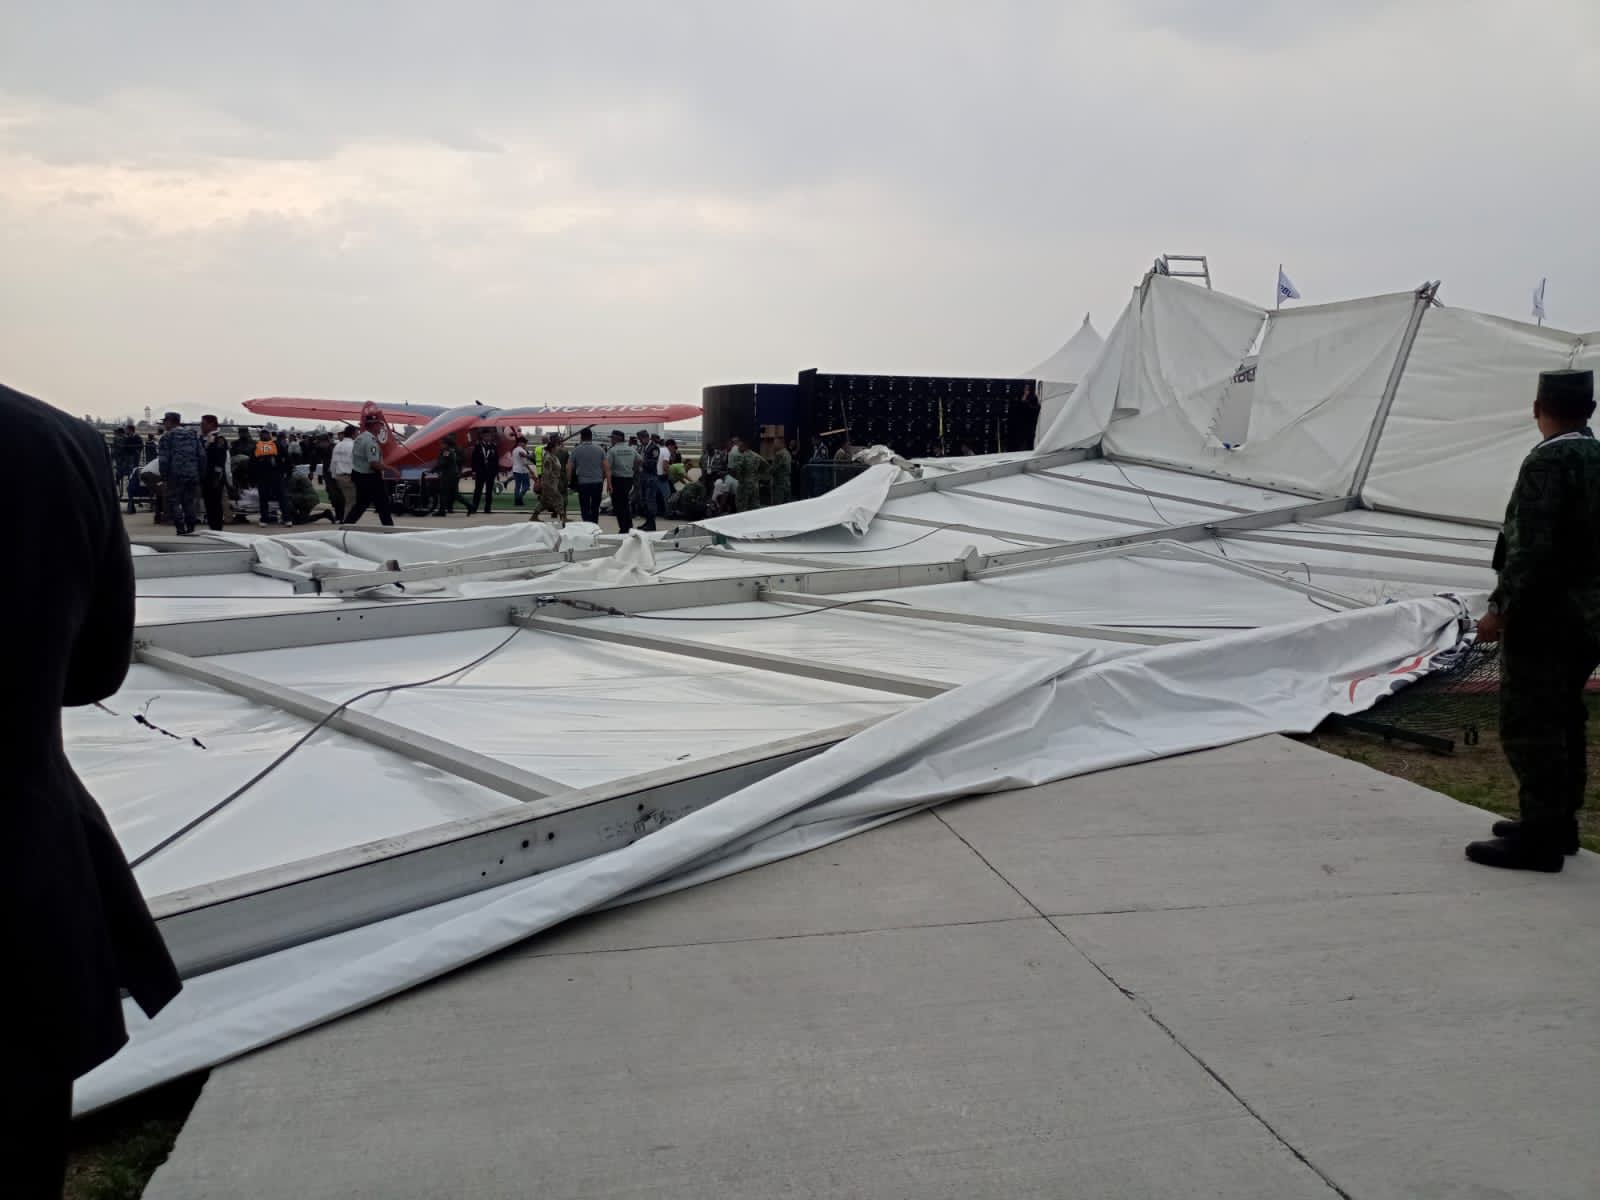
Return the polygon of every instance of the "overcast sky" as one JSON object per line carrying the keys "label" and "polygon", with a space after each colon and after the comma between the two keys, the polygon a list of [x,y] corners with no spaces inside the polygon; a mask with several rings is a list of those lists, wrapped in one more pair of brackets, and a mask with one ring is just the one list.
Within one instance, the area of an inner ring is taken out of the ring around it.
{"label": "overcast sky", "polygon": [[0,379],[73,411],[120,417],[148,406],[235,411],[242,398],[281,394],[423,402],[697,401],[706,383],[792,379],[798,369],[1017,374],[1051,354],[1089,310],[1105,333],[1151,258],[1162,252],[1207,253],[1220,289],[1269,304],[1279,260],[1310,302],[1400,290],[1440,277],[1443,302],[1526,318],[1532,285],[1548,274],[1550,324],[1600,329],[1600,4],[1593,0],[1128,0],[1050,3],[724,0],[649,3],[378,0],[0,2]]}

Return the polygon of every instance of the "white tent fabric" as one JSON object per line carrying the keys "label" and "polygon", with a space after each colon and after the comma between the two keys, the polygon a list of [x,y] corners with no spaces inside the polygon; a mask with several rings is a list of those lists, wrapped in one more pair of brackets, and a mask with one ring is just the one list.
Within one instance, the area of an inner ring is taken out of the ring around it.
{"label": "white tent fabric", "polygon": [[1106,341],[1092,326],[1090,314],[1086,313],[1081,324],[1067,341],[1050,357],[1030,370],[1021,373],[1022,378],[1060,383],[1077,383],[1098,356]]}
{"label": "white tent fabric", "polygon": [[[1198,467],[1245,481],[1328,496],[1347,494],[1413,309],[1414,295],[1404,293],[1267,314],[1187,284],[1156,278],[1147,302],[1140,334],[1137,415],[1112,418],[1104,441],[1109,452],[1188,467]],[[1262,337],[1251,371],[1240,371],[1258,330]],[[1230,403],[1248,391],[1248,409],[1230,413]],[[1222,433],[1218,418],[1230,418],[1234,428]],[[1193,364],[1208,363],[1204,379]],[[1188,364],[1184,376],[1171,363]]]}
{"label": "white tent fabric", "polygon": [[1094,364],[1105,344],[1105,339],[1092,327],[1090,315],[1086,313],[1080,326],[1064,344],[1048,359],[1022,374],[1023,378],[1035,380],[1040,408],[1035,433],[1036,445],[1040,435],[1051,426],[1082,378]]}
{"label": "white tent fabric", "polygon": [[[575,789],[610,782],[663,763],[679,763],[762,746],[776,739],[897,712],[904,697],[640,649],[580,642],[529,629],[479,667],[426,688],[368,698],[354,707]],[[508,796],[334,730],[325,730],[222,812],[137,868],[143,893],[153,897],[514,806]],[[306,732],[311,722],[149,666],[137,665],[106,706],[65,710],[70,762],[102,805],[125,852],[135,858],[243,784]],[[215,663],[337,703],[370,688],[430,677],[477,658],[505,637],[505,630],[488,629],[217,656]],[[674,713],[676,719],[628,729],[626,756],[610,735],[634,708]]]}
{"label": "white tent fabric", "polygon": [[489,555],[564,549],[587,549],[596,544],[600,527],[576,522],[562,528],[538,522],[520,522],[516,524],[380,534],[368,531],[336,529],[296,536],[225,534],[226,540],[254,550],[261,564],[322,574],[332,569],[372,570],[391,560],[407,566],[456,561]]}
{"label": "white tent fabric", "polygon": [[[1256,343],[1268,314],[1253,304],[1167,276],[1153,276],[1149,282],[1140,313],[1135,347],[1126,367],[1107,435],[1107,446],[1116,445],[1117,453],[1174,461],[1173,454],[1193,453],[1193,443],[1163,435],[1167,414],[1183,405],[1184,401],[1231,377]],[[1200,425],[1210,425],[1208,412]]]}
{"label": "white tent fabric", "polygon": [[699,521],[697,527],[731,538],[768,540],[786,538],[839,526],[859,535],[865,533],[887,497],[889,490],[899,476],[899,468],[889,462],[871,467],[833,490],[811,499]]}
{"label": "white tent fabric", "polygon": [[1135,289],[1133,297],[1121,313],[1092,363],[1087,367],[1071,393],[1046,421],[1042,411],[1035,439],[1035,453],[1042,453],[1097,444],[1102,437],[1114,411],[1125,359],[1133,342],[1139,318],[1139,290]]}
{"label": "white tent fabric", "polygon": [[1459,309],[1434,308],[1424,315],[1361,496],[1366,503],[1451,518],[1498,522],[1522,459],[1540,438],[1530,414],[1539,372],[1569,367],[1580,352],[1580,338],[1573,334]]}
{"label": "white tent fabric", "polygon": [[1460,645],[1464,611],[1451,599],[1435,598],[1353,611],[1196,644],[1180,644],[1108,659],[1094,651],[1034,658],[906,710],[817,757],[745,788],[620,850],[570,866],[197,977],[153,1022],[126,1004],[131,1041],[119,1054],[78,1082],[73,1101],[79,1114],[346,1014],[506,947],[570,917],[640,894],[715,877],[817,846],[956,796],[1031,786],[1092,771],[1275,732],[1310,730],[1328,713],[1360,711]]}

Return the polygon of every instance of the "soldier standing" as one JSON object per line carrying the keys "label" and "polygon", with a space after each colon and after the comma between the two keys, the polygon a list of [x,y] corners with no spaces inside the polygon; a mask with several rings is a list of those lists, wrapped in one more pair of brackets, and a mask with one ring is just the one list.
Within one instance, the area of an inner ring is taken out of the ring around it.
{"label": "soldier standing", "polygon": [[760,456],[753,450],[746,450],[740,440],[735,439],[734,447],[729,456],[729,470],[736,482],[735,503],[737,511],[743,512],[760,508],[759,487],[759,476]]}
{"label": "soldier standing", "polygon": [[557,452],[559,439],[553,433],[546,438],[542,448],[538,489],[538,507],[529,519],[536,523],[547,510],[558,525],[564,525],[566,513],[566,493],[562,486],[564,475],[562,462]]}
{"label": "soldier standing", "polygon": [[1523,460],[1493,560],[1499,579],[1477,633],[1481,643],[1501,642],[1500,734],[1502,745],[1519,785],[1520,819],[1496,822],[1491,840],[1469,843],[1465,854],[1477,864],[1556,873],[1578,846],[1577,812],[1583,803],[1586,785],[1586,683],[1600,662],[1600,446],[1587,425],[1595,409],[1593,371],[1564,370],[1541,373],[1533,413],[1544,440]]}
{"label": "soldier standing", "polygon": [[792,496],[792,482],[793,460],[792,454],[793,442],[780,444],[774,454],[771,469],[771,488],[772,504],[777,505],[789,502]]}

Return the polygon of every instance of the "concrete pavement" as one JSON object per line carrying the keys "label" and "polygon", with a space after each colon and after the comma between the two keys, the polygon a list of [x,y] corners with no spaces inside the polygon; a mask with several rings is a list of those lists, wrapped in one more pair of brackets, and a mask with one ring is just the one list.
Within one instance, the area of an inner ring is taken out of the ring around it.
{"label": "concrete pavement", "polygon": [[148,1197],[917,1197],[1589,1197],[1600,1193],[1599,1037],[1600,863],[1585,853],[1557,877],[1494,873],[1465,863],[1459,845],[1487,828],[1487,815],[1407,783],[1278,738],[948,806],[819,851],[667,898],[584,919],[447,979],[215,1071]]}

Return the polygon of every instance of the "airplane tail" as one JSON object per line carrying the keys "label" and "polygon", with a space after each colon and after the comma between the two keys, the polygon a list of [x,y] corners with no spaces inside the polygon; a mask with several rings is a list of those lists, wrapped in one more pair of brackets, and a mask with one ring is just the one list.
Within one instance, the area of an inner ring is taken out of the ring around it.
{"label": "airplane tail", "polygon": [[362,405],[361,420],[364,427],[370,427],[376,422],[374,432],[383,455],[383,461],[386,466],[397,467],[412,461],[416,457],[407,450],[404,439],[391,424],[379,405],[369,401]]}

